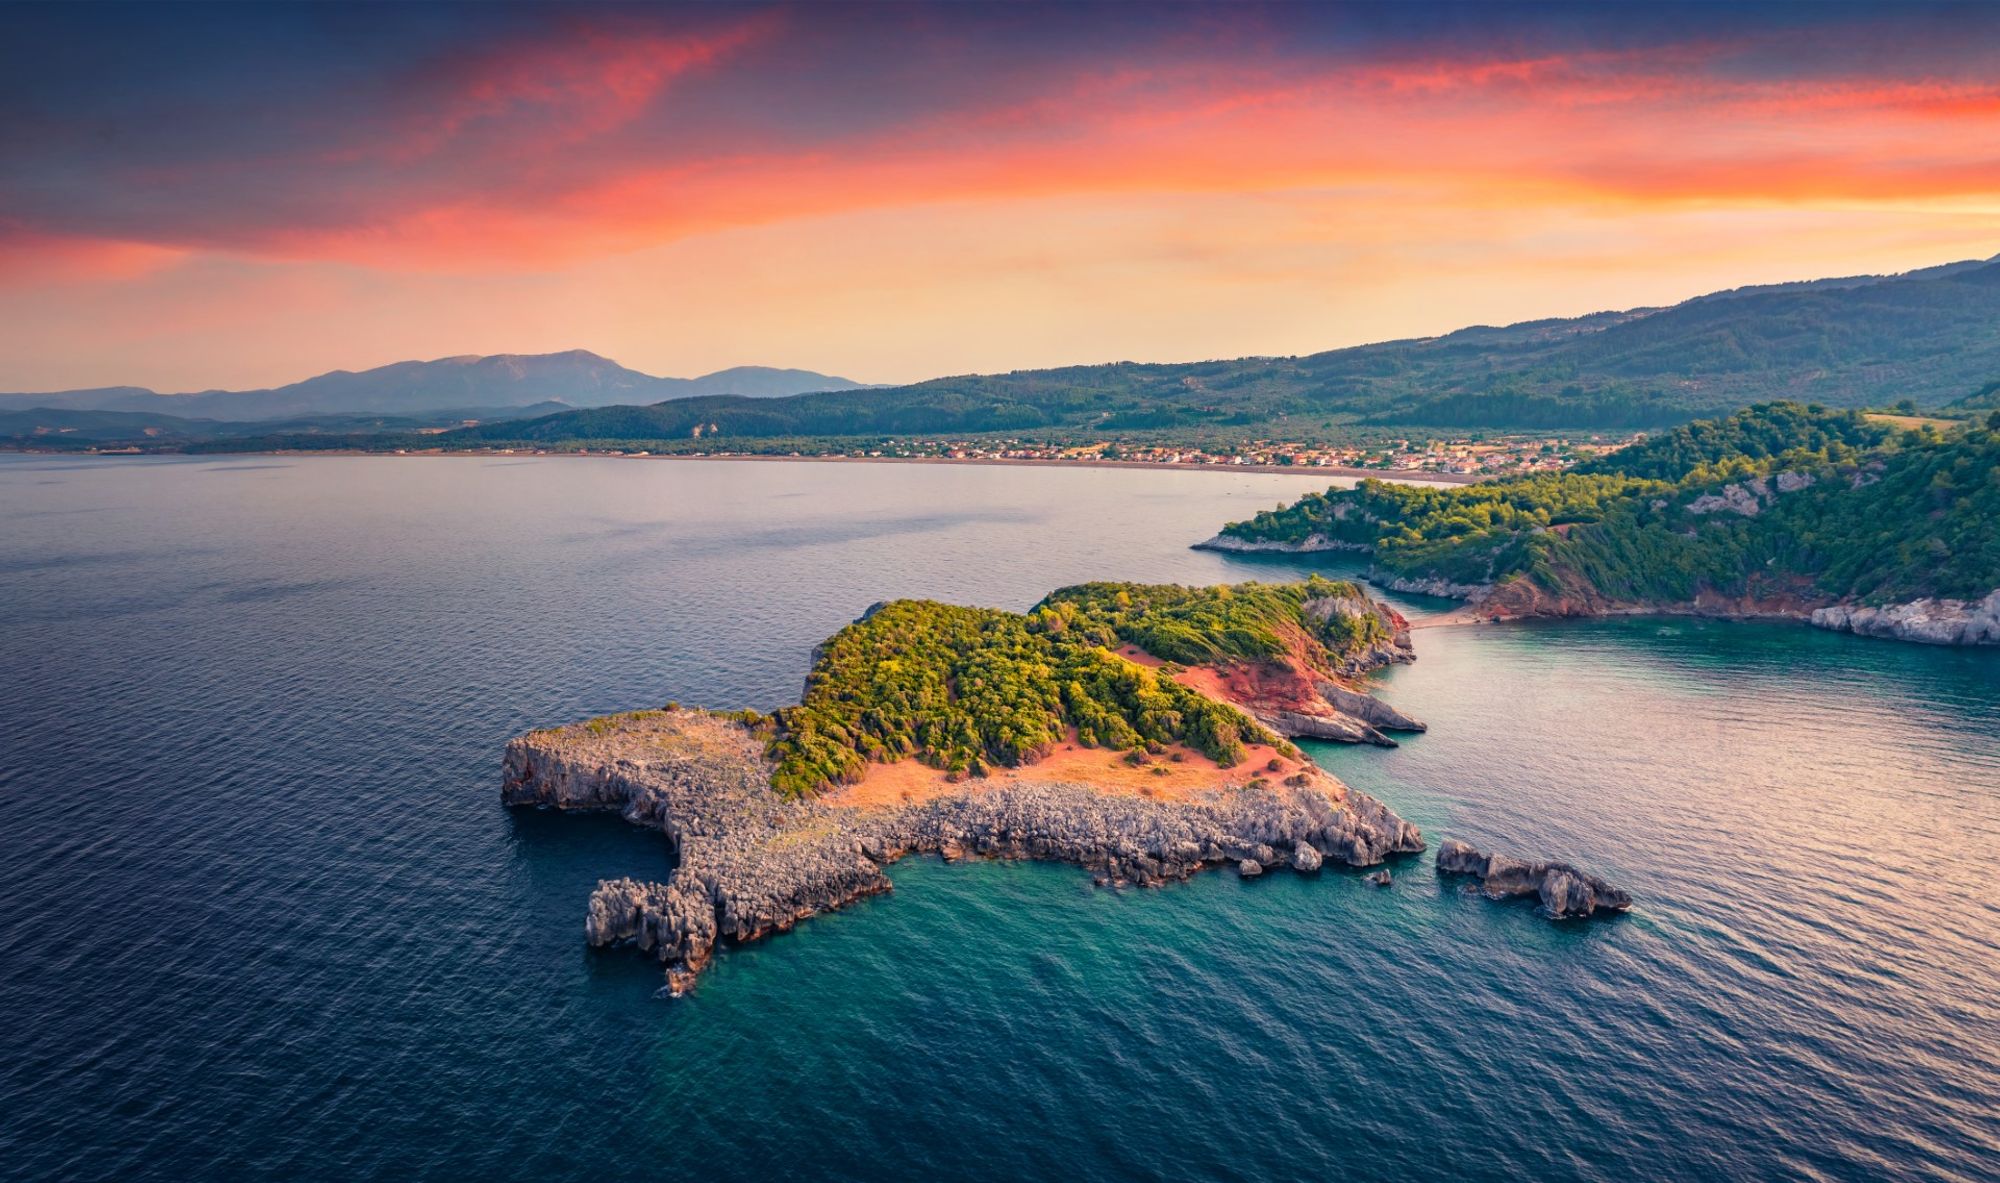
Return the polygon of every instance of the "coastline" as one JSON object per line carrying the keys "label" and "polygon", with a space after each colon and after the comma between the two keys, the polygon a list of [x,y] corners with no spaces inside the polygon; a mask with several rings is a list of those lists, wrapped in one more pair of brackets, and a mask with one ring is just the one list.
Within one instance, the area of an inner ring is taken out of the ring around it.
{"label": "coastline", "polygon": [[1474,484],[1493,478],[1487,474],[1440,473],[1426,470],[1372,469],[1338,466],[1235,465],[1231,464],[1177,464],[1155,461],[1078,460],[924,457],[785,456],[758,454],[611,454],[603,452],[432,450],[380,451],[361,449],[269,449],[211,453],[95,451],[0,447],[0,453],[77,458],[105,458],[176,456],[213,459],[241,456],[278,456],[290,458],[370,456],[400,458],[491,458],[660,460],[722,462],[728,461],[895,464],[1132,469],[1187,472],[1246,473],[1381,479],[1409,483]]}
{"label": "coastline", "polygon": [[1031,859],[1080,865],[1102,886],[1157,886],[1232,866],[1245,879],[1284,869],[1310,876],[1328,866],[1371,867],[1425,850],[1423,833],[1383,803],[1308,763],[1281,783],[1224,784],[1161,795],[1146,788],[1041,776],[1027,769],[1019,777],[981,778],[928,794],[894,794],[888,799],[786,799],[773,792],[763,743],[744,723],[697,710],[673,709],[627,713],[526,733],[509,741],[502,760],[503,805],[609,814],[664,835],[676,860],[662,881],[601,879],[586,905],[585,939],[592,946],[633,944],[663,965],[666,995],[685,995],[721,946],[753,942],[892,887],[884,868],[911,854],[934,854],[949,862],[967,859]]}
{"label": "coastline", "polygon": [[[1411,630],[1482,625],[1495,625],[1530,620],[1587,620],[1649,617],[1747,622],[1786,622],[1834,633],[1879,640],[1960,648],[1980,648],[2000,644],[1993,620],[2000,617],[2000,590],[1981,601],[1917,601],[1878,609],[1839,604],[1810,607],[1732,607],[1695,604],[1620,604],[1586,612],[1512,613],[1488,611],[1479,603],[1464,603],[1450,611],[1410,621]],[[1942,620],[1929,615],[1932,605],[1944,609]]]}

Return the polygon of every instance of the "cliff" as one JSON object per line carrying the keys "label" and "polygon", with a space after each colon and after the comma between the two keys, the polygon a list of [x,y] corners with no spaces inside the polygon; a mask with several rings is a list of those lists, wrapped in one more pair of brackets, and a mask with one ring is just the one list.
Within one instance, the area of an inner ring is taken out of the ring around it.
{"label": "cliff", "polygon": [[1086,866],[1100,884],[1163,885],[1227,863],[1246,876],[1284,867],[1311,874],[1326,860],[1361,867],[1425,848],[1420,831],[1383,804],[1307,764],[1281,782],[1223,783],[1168,799],[1072,781],[1035,781],[1032,765],[1004,778],[977,778],[873,805],[864,797],[797,798],[774,791],[764,739],[746,722],[694,710],[642,711],[531,733],[509,741],[503,763],[503,802],[571,810],[616,811],[629,822],[661,831],[678,863],[663,884],[623,879],[602,882],[589,900],[584,935],[593,946],[632,942],[664,963],[670,994],[687,991],[722,943],[752,941],[891,886],[882,867],[914,851],[946,857],[1037,858]]}
{"label": "cliff", "polygon": [[1305,600],[1301,613],[1321,634],[1354,638],[1343,645],[1315,644],[1305,631],[1286,636],[1286,651],[1272,657],[1218,662],[1186,671],[1178,678],[1184,683],[1238,707],[1271,731],[1286,737],[1393,747],[1397,744],[1386,732],[1423,732],[1427,725],[1368,694],[1361,679],[1378,668],[1415,661],[1408,620],[1394,609],[1353,589]]}
{"label": "cliff", "polygon": [[2000,588],[1980,600],[1924,599],[1878,607],[1836,605],[1814,609],[1808,619],[1813,626],[1867,636],[1934,644],[1961,645],[2000,645]]}

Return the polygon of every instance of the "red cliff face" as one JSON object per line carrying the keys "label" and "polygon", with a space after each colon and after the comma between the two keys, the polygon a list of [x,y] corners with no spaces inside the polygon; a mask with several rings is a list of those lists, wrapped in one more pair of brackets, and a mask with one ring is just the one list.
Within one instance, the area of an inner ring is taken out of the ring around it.
{"label": "red cliff face", "polygon": [[1579,575],[1566,572],[1561,580],[1561,590],[1551,590],[1528,578],[1516,578],[1496,585],[1475,607],[1481,616],[1502,619],[1537,617],[1569,617],[1602,615],[1617,606]]}
{"label": "red cliff face", "polygon": [[1424,731],[1426,725],[1371,697],[1357,679],[1385,665],[1414,661],[1408,620],[1389,606],[1361,595],[1311,600],[1304,606],[1308,616],[1324,623],[1336,614],[1357,622],[1371,617],[1379,623],[1374,638],[1334,652],[1301,627],[1289,631],[1287,651],[1275,657],[1256,661],[1232,661],[1185,671],[1176,680],[1240,708],[1264,726],[1285,737],[1397,746],[1385,731]]}

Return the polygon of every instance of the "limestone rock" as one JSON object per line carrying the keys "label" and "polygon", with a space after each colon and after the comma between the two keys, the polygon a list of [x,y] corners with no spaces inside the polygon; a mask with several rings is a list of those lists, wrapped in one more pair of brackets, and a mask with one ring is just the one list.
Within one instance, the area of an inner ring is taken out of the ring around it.
{"label": "limestone rock", "polygon": [[626,821],[662,832],[678,862],[663,883],[607,879],[590,896],[584,934],[591,945],[631,944],[664,963],[670,993],[685,993],[711,959],[719,940],[751,941],[891,887],[882,865],[915,851],[963,858],[1034,858],[1082,865],[1102,884],[1164,885],[1230,862],[1247,878],[1288,863],[1305,871],[1329,858],[1361,867],[1425,848],[1421,832],[1382,803],[1311,767],[1300,783],[1256,789],[1223,787],[1195,799],[1171,801],[1105,792],[1084,784],[1024,781],[966,784],[954,795],[892,806],[849,808],[780,798],[771,788],[762,740],[738,722],[697,711],[644,712],[531,733],[509,742],[503,763],[502,799],[510,804],[620,813]]}
{"label": "limestone rock", "polygon": [[1925,599],[1879,607],[1839,605],[1816,609],[1809,620],[1816,627],[1866,636],[1943,645],[2000,645],[2000,588],[1981,600]]}
{"label": "limestone rock", "polygon": [[1372,549],[1365,544],[1333,539],[1321,533],[1315,533],[1298,542],[1246,539],[1227,534],[1218,534],[1211,538],[1193,545],[1192,549],[1232,553],[1282,553],[1291,554],[1336,551],[1365,551]]}
{"label": "limestone rock", "polygon": [[1621,912],[1631,908],[1630,894],[1566,862],[1530,861],[1503,854],[1484,854],[1461,840],[1447,839],[1440,846],[1435,860],[1439,874],[1471,875],[1479,879],[1482,893],[1494,900],[1520,896],[1538,896],[1544,913],[1552,919],[1586,918],[1601,912]]}

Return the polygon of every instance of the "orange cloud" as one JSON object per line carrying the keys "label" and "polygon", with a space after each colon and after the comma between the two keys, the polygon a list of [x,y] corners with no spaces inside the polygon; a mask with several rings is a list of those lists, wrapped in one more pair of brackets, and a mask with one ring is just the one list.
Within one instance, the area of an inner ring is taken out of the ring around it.
{"label": "orange cloud", "polygon": [[[523,267],[642,248],[723,228],[937,202],[1100,193],[1272,191],[1348,186],[1449,186],[1508,199],[1682,204],[1900,200],[2000,194],[2000,115],[1993,88],[1922,83],[1720,81],[1679,70],[1710,49],[1419,63],[1301,73],[1297,69],[1245,72],[1204,65],[1114,71],[1020,104],[952,112],[833,142],[657,161],[640,152],[618,166],[548,191],[544,168],[530,191],[499,189],[390,212],[361,226],[274,232],[253,248],[288,257],[343,260],[390,267]],[[647,63],[607,84],[524,81],[527,75],[565,79],[591,74],[581,66],[494,69],[440,125],[457,129],[523,98],[564,108],[575,99],[590,115],[564,132],[573,143],[633,117],[676,72],[724,51],[710,43],[637,53]],[[563,144],[552,144],[547,167],[558,168]]]}
{"label": "orange cloud", "polygon": [[640,29],[581,26],[562,39],[486,47],[425,71],[440,77],[439,84],[425,81],[411,88],[416,98],[403,123],[386,142],[349,149],[332,157],[336,161],[374,154],[405,162],[434,154],[482,123],[488,125],[513,153],[548,152],[610,132],[642,114],[681,74],[712,65],[780,28],[778,15],[766,12],[716,32],[672,34]]}
{"label": "orange cloud", "polygon": [[188,249],[127,241],[0,233],[0,276],[16,285],[93,284],[129,281],[152,276],[187,259],[193,252]]}

